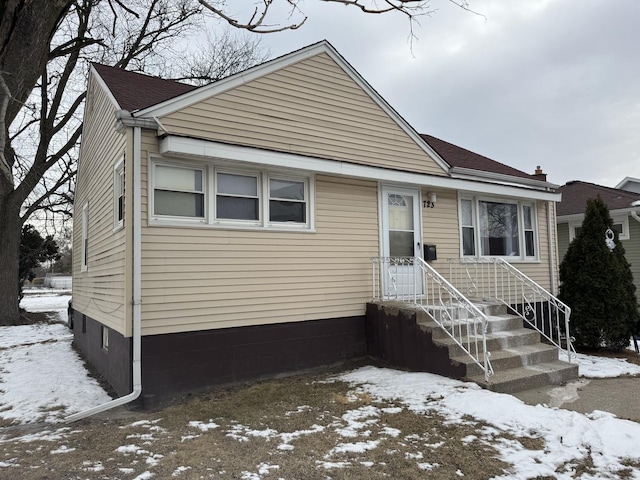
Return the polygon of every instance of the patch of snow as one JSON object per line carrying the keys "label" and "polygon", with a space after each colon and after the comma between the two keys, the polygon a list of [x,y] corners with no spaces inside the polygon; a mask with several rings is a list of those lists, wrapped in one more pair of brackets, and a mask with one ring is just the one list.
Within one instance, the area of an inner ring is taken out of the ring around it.
{"label": "patch of snow", "polygon": [[187,466],[180,466],[176,468],[172,474],[172,477],[177,477],[181,475],[183,473],[191,469],[193,467]]}
{"label": "patch of snow", "polygon": [[344,443],[339,444],[330,451],[329,454],[330,455],[337,453],[363,453],[377,448],[380,442],[379,440],[371,440],[366,442]]}
{"label": "patch of snow", "polygon": [[134,473],[135,470],[133,468],[121,467],[117,469],[122,473],[126,474],[130,474]]}
{"label": "patch of snow", "polygon": [[[572,358],[572,362],[577,363],[579,367],[579,373],[581,377],[592,378],[612,378],[624,375],[640,375],[640,365],[633,364],[622,358],[612,358],[587,355],[578,353],[576,358]],[[566,352],[562,351],[559,358],[565,362],[568,358]]]}
{"label": "patch of snow", "polygon": [[390,427],[383,427],[380,432],[383,435],[387,435],[391,437],[398,437],[401,433],[402,432],[398,429]]}
{"label": "patch of snow", "polygon": [[342,461],[338,462],[320,461],[316,461],[317,465],[320,467],[327,469],[340,469],[345,468],[351,466],[351,462]]}
{"label": "patch of snow", "polygon": [[[531,478],[547,476],[563,480],[573,478],[569,473],[557,472],[558,467],[573,462],[580,462],[590,455],[596,471],[600,472],[600,478],[618,478],[620,471],[627,468],[624,464],[626,458],[637,459],[637,440],[640,436],[640,424],[620,419],[609,413],[596,412],[586,415],[575,412],[538,405],[534,406],[527,405],[513,396],[482,390],[476,385],[457,381],[426,373],[413,373],[373,367],[366,367],[337,376],[339,380],[350,382],[359,391],[366,392],[376,400],[402,402],[411,410],[419,413],[428,410],[438,413],[453,423],[459,422],[462,417],[469,416],[492,425],[492,429],[483,429],[484,434],[506,434],[524,437],[539,437],[545,441],[545,449],[538,451],[527,450],[517,441],[501,442],[497,444],[502,459],[512,465],[510,471],[500,478]],[[635,471],[636,479],[640,473]]]}
{"label": "patch of snow", "polygon": [[434,463],[422,462],[424,463],[419,463],[417,464],[418,468],[422,470],[431,471],[440,466],[438,463]]}
{"label": "patch of snow", "polygon": [[210,419],[208,424],[200,421],[192,421],[188,422],[188,426],[196,428],[204,432],[208,431],[209,430],[215,429],[219,427],[219,425],[215,423]]}
{"label": "patch of snow", "polygon": [[133,480],[147,480],[151,479],[154,475],[154,474],[148,471],[146,471],[142,473],[134,478]]}
{"label": "patch of snow", "polygon": [[50,451],[50,454],[54,454],[67,453],[72,452],[76,450],[76,448],[69,448],[69,447],[65,445],[62,445],[58,448]]}

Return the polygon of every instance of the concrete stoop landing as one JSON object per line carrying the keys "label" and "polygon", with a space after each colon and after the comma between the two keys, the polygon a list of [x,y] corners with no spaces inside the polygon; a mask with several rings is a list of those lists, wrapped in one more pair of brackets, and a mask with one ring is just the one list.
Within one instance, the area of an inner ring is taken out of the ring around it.
{"label": "concrete stoop landing", "polygon": [[[537,331],[523,327],[523,322],[520,317],[508,314],[506,306],[481,302],[475,304],[489,319],[486,344],[494,372],[487,383],[482,370],[444,330],[423,311],[418,311],[416,317],[417,324],[424,331],[429,333],[434,344],[447,347],[452,364],[463,366],[465,373],[463,379],[475,382],[481,386],[496,392],[511,393],[549,385],[559,385],[578,378],[578,366],[559,360],[557,347],[541,342],[541,336]],[[439,311],[430,311],[431,315],[439,319]],[[481,352],[481,342],[479,346]]]}

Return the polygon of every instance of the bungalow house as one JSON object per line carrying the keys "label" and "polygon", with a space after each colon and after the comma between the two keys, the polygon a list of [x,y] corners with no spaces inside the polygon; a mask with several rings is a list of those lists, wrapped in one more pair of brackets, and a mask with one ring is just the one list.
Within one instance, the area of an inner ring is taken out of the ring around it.
{"label": "bungalow house", "polygon": [[[148,396],[169,394],[315,367],[368,354],[365,305],[373,299],[398,295],[397,280],[386,268],[384,282],[375,282],[380,265],[388,258],[420,260],[421,267],[449,273],[463,259],[474,265],[497,259],[552,294],[558,285],[554,205],[561,197],[540,171],[530,175],[416,131],[324,40],[201,88],[94,64],[89,77],[75,203],[73,297],[75,344],[120,395],[136,390]],[[427,297],[427,285],[416,281],[409,266],[406,277],[416,298]]]}
{"label": "bungalow house", "polygon": [[613,222],[613,226],[625,250],[625,255],[630,265],[637,291],[640,292],[640,180],[627,178],[616,187],[612,188],[581,181],[571,181],[557,189],[562,195],[562,200],[557,206],[557,226],[560,261],[564,258],[570,242],[575,238],[584,218],[588,199],[600,196],[608,208]]}

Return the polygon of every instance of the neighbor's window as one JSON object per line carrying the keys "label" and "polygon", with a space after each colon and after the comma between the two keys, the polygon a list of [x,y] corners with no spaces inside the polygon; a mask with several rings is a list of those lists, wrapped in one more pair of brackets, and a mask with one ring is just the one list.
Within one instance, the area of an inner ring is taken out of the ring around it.
{"label": "neighbor's window", "polygon": [[123,226],[124,216],[124,190],[125,186],[124,171],[124,161],[120,160],[114,167],[114,229],[118,229]]}
{"label": "neighbor's window", "polygon": [[88,203],[85,203],[82,210],[82,244],[81,271],[86,271],[88,267],[88,230],[89,214],[89,210]]}
{"label": "neighbor's window", "polygon": [[525,204],[518,202],[507,202],[479,199],[461,199],[460,204],[461,234],[462,252],[464,256],[500,256],[509,257],[532,258],[536,256],[536,227],[534,207],[532,204]]}
{"label": "neighbor's window", "polygon": [[[614,219],[613,228],[614,231],[617,232],[619,240],[628,240],[630,237],[628,227],[628,219],[620,219],[620,216],[618,219]],[[570,242],[579,235],[582,229],[581,222],[570,222]]]}
{"label": "neighbor's window", "polygon": [[204,185],[205,169],[185,166],[172,166],[156,164],[154,182],[154,215],[160,215],[199,218],[205,218],[205,195]]}
{"label": "neighbor's window", "polygon": [[246,175],[231,173],[216,172],[216,219],[223,219],[257,221],[260,219],[260,204],[258,175]]}
{"label": "neighbor's window", "polygon": [[307,216],[306,181],[271,177],[269,180],[269,220],[272,222],[278,222],[307,223]]}

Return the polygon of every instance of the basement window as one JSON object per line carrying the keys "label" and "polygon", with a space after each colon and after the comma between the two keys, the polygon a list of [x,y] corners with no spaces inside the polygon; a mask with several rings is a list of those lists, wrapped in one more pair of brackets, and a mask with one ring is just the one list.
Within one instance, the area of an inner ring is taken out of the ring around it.
{"label": "basement window", "polygon": [[109,346],[109,328],[104,326],[101,326],[101,331],[102,341],[101,345],[103,350],[108,350]]}

